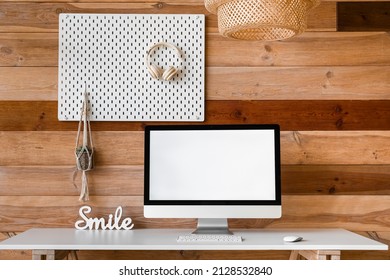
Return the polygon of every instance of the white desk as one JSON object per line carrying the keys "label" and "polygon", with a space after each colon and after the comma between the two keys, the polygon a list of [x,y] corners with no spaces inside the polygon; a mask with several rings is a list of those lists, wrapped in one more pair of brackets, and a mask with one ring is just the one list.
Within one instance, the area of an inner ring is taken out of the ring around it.
{"label": "white desk", "polygon": [[[341,250],[389,250],[387,245],[342,229],[314,229],[292,230],[270,229],[233,231],[234,233],[243,237],[243,242],[239,243],[179,243],[175,241],[179,234],[188,234],[192,230],[178,229],[137,229],[128,231],[116,230],[109,231],[95,230],[81,230],[62,228],[46,229],[31,229],[0,243],[0,249],[7,250],[32,250],[34,259],[54,259],[56,250],[178,250],[292,250],[290,259],[298,259],[300,255],[307,259],[340,259]],[[283,237],[287,235],[298,235],[303,237],[303,241],[292,243],[283,242]]]}

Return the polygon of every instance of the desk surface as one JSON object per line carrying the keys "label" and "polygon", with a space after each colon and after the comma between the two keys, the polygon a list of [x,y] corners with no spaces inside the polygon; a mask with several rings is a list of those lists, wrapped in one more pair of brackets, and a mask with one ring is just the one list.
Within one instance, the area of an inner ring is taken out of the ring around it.
{"label": "desk surface", "polygon": [[[240,243],[215,243],[209,242],[205,243],[177,243],[176,239],[178,235],[191,233],[191,230],[181,229],[136,229],[127,231],[121,230],[79,230],[67,228],[47,228],[45,229],[31,229],[0,243],[0,249],[6,250],[10,249],[31,250],[141,250],[388,250],[387,245],[342,229],[305,229],[297,230],[289,229],[233,230],[234,234],[241,235],[244,241]],[[304,237],[302,241],[294,243],[283,242],[283,237],[288,235],[296,235]]]}

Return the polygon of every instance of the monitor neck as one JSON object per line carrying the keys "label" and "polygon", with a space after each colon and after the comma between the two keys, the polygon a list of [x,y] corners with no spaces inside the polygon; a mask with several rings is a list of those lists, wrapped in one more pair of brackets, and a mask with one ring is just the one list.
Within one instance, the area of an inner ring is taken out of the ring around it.
{"label": "monitor neck", "polygon": [[191,234],[233,234],[228,228],[228,223],[227,219],[221,218],[199,218],[198,220],[197,229]]}

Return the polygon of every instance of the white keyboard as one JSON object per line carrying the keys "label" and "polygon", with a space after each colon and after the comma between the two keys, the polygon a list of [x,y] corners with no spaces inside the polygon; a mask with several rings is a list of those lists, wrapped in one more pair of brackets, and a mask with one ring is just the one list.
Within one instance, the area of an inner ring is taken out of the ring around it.
{"label": "white keyboard", "polygon": [[189,242],[220,242],[235,243],[242,242],[242,237],[237,235],[219,234],[190,234],[188,235],[182,235],[178,236],[177,241],[178,242],[186,243]]}

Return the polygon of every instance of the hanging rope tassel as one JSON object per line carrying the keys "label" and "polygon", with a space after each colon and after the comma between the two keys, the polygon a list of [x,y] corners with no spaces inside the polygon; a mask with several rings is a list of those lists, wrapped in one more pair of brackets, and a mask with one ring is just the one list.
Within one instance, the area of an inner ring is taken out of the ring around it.
{"label": "hanging rope tassel", "polygon": [[79,201],[84,201],[82,202],[89,201],[89,197],[88,180],[87,173],[86,171],[82,171],[82,186],[80,194]]}

